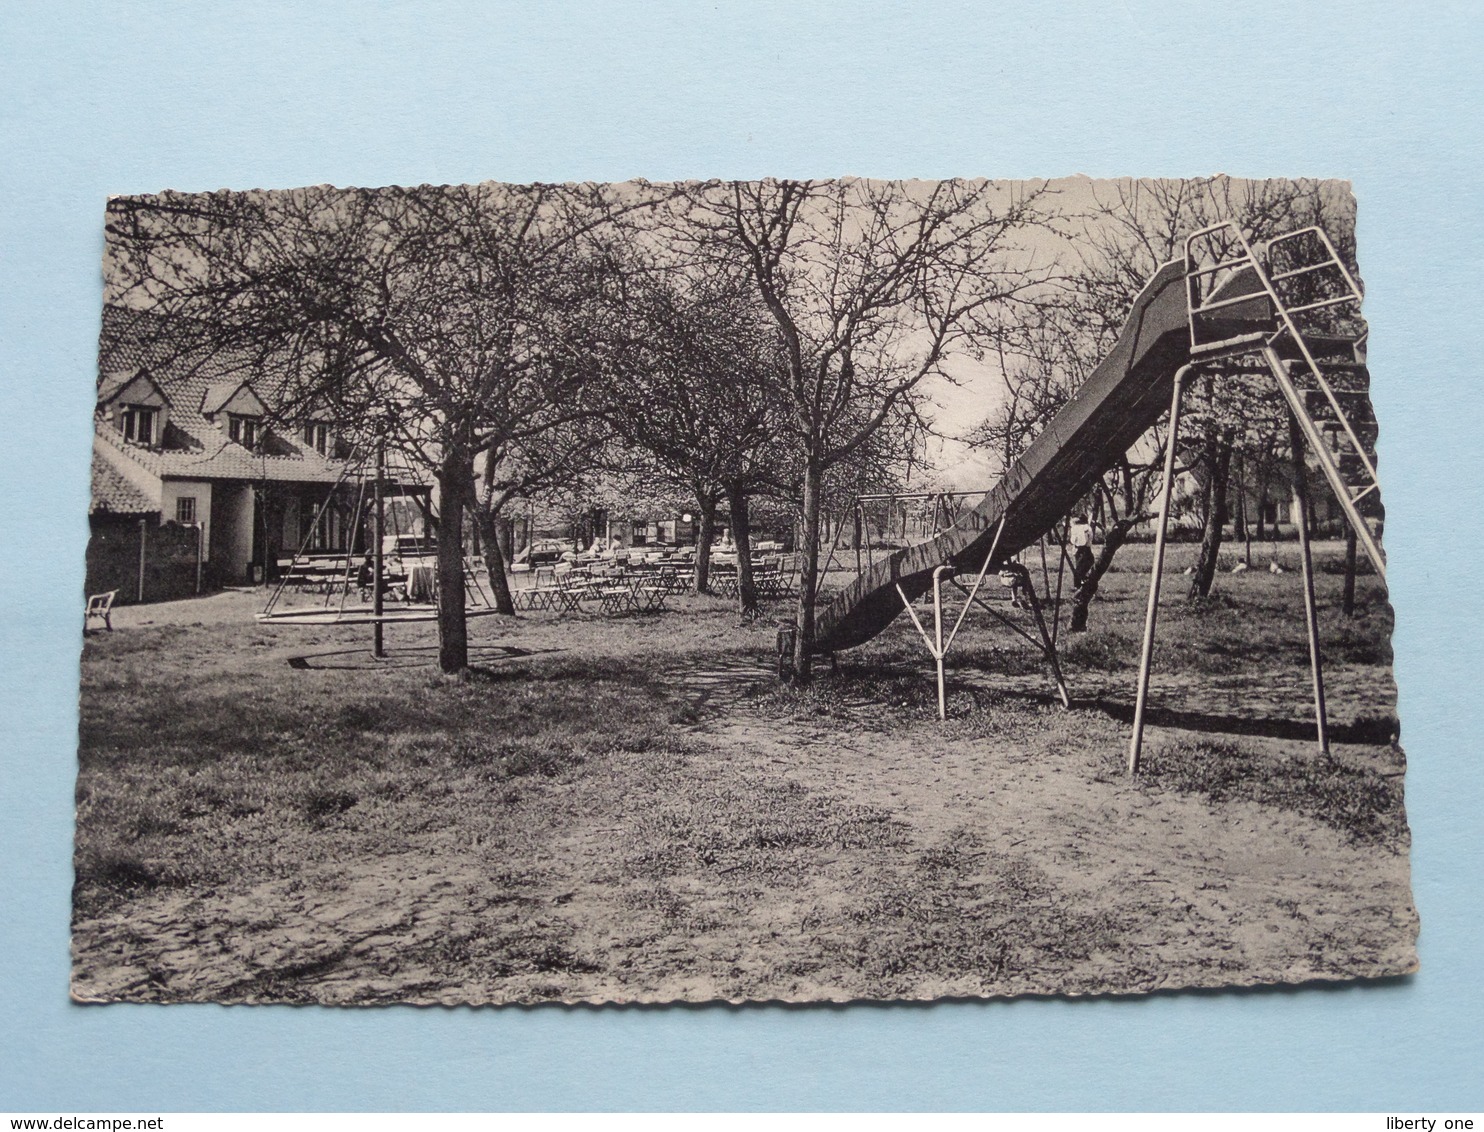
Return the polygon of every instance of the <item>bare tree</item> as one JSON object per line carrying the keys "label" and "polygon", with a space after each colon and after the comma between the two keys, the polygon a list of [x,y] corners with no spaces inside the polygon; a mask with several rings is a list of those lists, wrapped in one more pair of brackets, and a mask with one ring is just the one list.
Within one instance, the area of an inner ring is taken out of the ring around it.
{"label": "bare tree", "polygon": [[[992,413],[964,438],[971,444],[988,450],[1003,475],[1084,383],[1106,350],[1100,322],[1065,289],[1040,295],[1036,308],[1017,321],[986,324],[980,331],[991,342],[1007,391]],[[1070,629],[1085,631],[1092,602],[1116,555],[1134,529],[1149,518],[1156,473],[1162,462],[1163,440],[1158,427],[1108,469],[1081,505],[1103,532],[1102,544],[1089,570],[1070,595]]]}
{"label": "bare tree", "polygon": [[579,353],[566,323],[592,279],[583,239],[606,222],[611,204],[597,188],[490,185],[344,191],[328,187],[273,192],[186,194],[117,198],[108,205],[109,278],[126,303],[206,323],[215,344],[274,354],[294,372],[289,407],[332,404],[348,425],[374,421],[376,430],[431,473],[439,487],[438,564],[440,666],[451,674],[467,667],[467,627],[463,600],[463,511],[475,497],[475,457],[531,437],[578,376],[569,359]]}
{"label": "bare tree", "polygon": [[[1122,181],[1095,192],[1093,205],[1078,221],[1078,268],[1071,274],[1075,300],[1093,332],[1087,343],[1103,354],[1116,336],[1136,294],[1160,265],[1183,255],[1185,240],[1192,232],[1223,221],[1233,221],[1253,243],[1310,224],[1319,224],[1333,236],[1342,255],[1353,263],[1353,200],[1334,183],[1311,180],[1244,180],[1215,177],[1164,181]],[[1284,435],[1285,408],[1269,380],[1236,363],[1208,376],[1187,403],[1188,435],[1196,440],[1184,446],[1200,487],[1202,545],[1188,597],[1196,601],[1208,595],[1216,574],[1225,525],[1230,519],[1229,493],[1234,455],[1239,467],[1251,462],[1265,468],[1274,437]],[[1217,258],[1226,258],[1232,250],[1216,248]]]}
{"label": "bare tree", "polygon": [[1018,311],[1012,320],[984,325],[980,333],[991,345],[991,357],[997,364],[1004,386],[1004,394],[992,413],[963,438],[970,446],[986,449],[1001,475],[1021,456],[1046,425],[1084,383],[1098,360],[1088,342],[1086,319],[1066,294],[1052,294],[1044,296],[1033,309]]}
{"label": "bare tree", "polygon": [[553,400],[546,407],[551,411],[536,418],[526,433],[509,432],[487,444],[478,461],[478,488],[469,501],[497,609],[508,616],[516,612],[505,564],[513,549],[505,544],[501,517],[513,503],[556,492],[580,495],[593,476],[601,469],[600,454],[612,438],[597,413],[583,412],[580,398],[572,402]]}
{"label": "bare tree", "polygon": [[629,269],[615,279],[604,379],[598,383],[605,417],[617,435],[648,458],[659,474],[691,491],[700,517],[694,584],[699,593],[708,588],[711,548],[719,504],[727,501],[738,555],[738,607],[743,615],[754,614],[758,597],[752,580],[747,506],[751,494],[778,483],[788,458],[782,450],[782,350],[778,332],[744,275],[700,266],[630,262]]}
{"label": "bare tree", "polygon": [[1012,301],[1034,283],[1032,262],[1013,242],[1017,232],[1040,221],[1039,190],[975,182],[767,181],[686,186],[677,208],[679,235],[701,257],[745,269],[783,338],[785,392],[801,464],[802,565],[793,668],[797,681],[809,681],[814,641],[822,495],[827,472],[861,448],[886,422],[911,411],[927,378],[947,375],[946,364],[955,351],[966,347],[970,318],[992,304]]}

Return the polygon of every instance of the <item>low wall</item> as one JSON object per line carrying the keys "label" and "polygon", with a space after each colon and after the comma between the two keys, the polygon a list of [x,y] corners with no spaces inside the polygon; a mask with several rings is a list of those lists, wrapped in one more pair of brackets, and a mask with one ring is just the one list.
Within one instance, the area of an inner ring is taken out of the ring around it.
{"label": "low wall", "polygon": [[[85,588],[88,595],[116,590],[115,605],[131,604],[140,601],[140,558],[141,530],[139,522],[95,524],[87,547]],[[172,600],[197,593],[197,528],[168,524],[149,525],[144,532],[143,602]],[[206,590],[215,587],[214,572],[208,566],[202,573],[201,589]]]}

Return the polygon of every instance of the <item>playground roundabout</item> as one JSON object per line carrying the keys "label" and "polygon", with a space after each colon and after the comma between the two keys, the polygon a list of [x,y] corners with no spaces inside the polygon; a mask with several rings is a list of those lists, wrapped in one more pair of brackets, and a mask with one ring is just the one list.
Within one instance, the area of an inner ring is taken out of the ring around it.
{"label": "playground roundabout", "polygon": [[[289,626],[335,625],[358,626],[381,624],[385,625],[435,622],[438,616],[436,606],[429,604],[406,604],[389,606],[379,611],[368,605],[324,608],[316,607],[280,609],[257,613],[254,618],[260,622]],[[470,619],[495,615],[499,612],[492,607],[474,607],[466,610],[465,616]]]}

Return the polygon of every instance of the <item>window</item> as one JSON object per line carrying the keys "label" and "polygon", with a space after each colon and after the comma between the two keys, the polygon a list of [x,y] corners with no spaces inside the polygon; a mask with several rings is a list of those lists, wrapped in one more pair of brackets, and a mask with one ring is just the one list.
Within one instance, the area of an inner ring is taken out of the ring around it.
{"label": "window", "polygon": [[154,433],[155,411],[149,408],[137,406],[124,406],[121,416],[121,428],[124,439],[148,446],[154,443]]}
{"label": "window", "polygon": [[183,496],[176,499],[176,522],[182,525],[194,525],[196,521],[196,498],[192,496]]}
{"label": "window", "polygon": [[343,529],[345,525],[342,516],[336,507],[330,506],[322,511],[314,528],[310,548],[318,551],[343,549]]}
{"label": "window", "polygon": [[250,449],[255,448],[259,437],[259,422],[253,418],[237,416],[229,416],[228,431],[230,439]]}
{"label": "window", "polygon": [[307,425],[304,434],[306,444],[320,454],[324,455],[328,453],[330,446],[329,426],[322,422],[315,422]]}

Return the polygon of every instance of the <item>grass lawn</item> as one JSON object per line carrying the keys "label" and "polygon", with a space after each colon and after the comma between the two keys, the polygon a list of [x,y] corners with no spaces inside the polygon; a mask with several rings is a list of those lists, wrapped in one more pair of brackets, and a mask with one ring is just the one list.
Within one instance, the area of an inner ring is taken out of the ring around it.
{"label": "grass lawn", "polygon": [[[1147,773],[1131,781],[1122,772],[1149,550],[1128,547],[1093,611],[1093,631],[1062,644],[1075,709],[1060,711],[1037,655],[987,618],[972,613],[949,667],[950,720],[937,721],[931,665],[905,617],[801,693],[771,683],[772,621],[742,627],[722,600],[687,596],[659,616],[483,618],[472,622],[477,671],[464,683],[436,675],[431,625],[389,627],[390,661],[369,659],[369,627],[263,627],[251,619],[263,596],[239,593],[115,612],[116,632],[91,634],[84,643],[73,936],[75,996],[90,1000],[366,1003],[911,998],[1213,986],[1400,974],[1416,966],[1390,650],[1390,612],[1378,583],[1362,577],[1357,617],[1338,614],[1339,576],[1319,577],[1336,749],[1324,760],[1314,749],[1298,574],[1228,574],[1203,608],[1183,604],[1183,578],[1172,571],[1162,620]],[[1194,553],[1177,547],[1173,571]]]}

